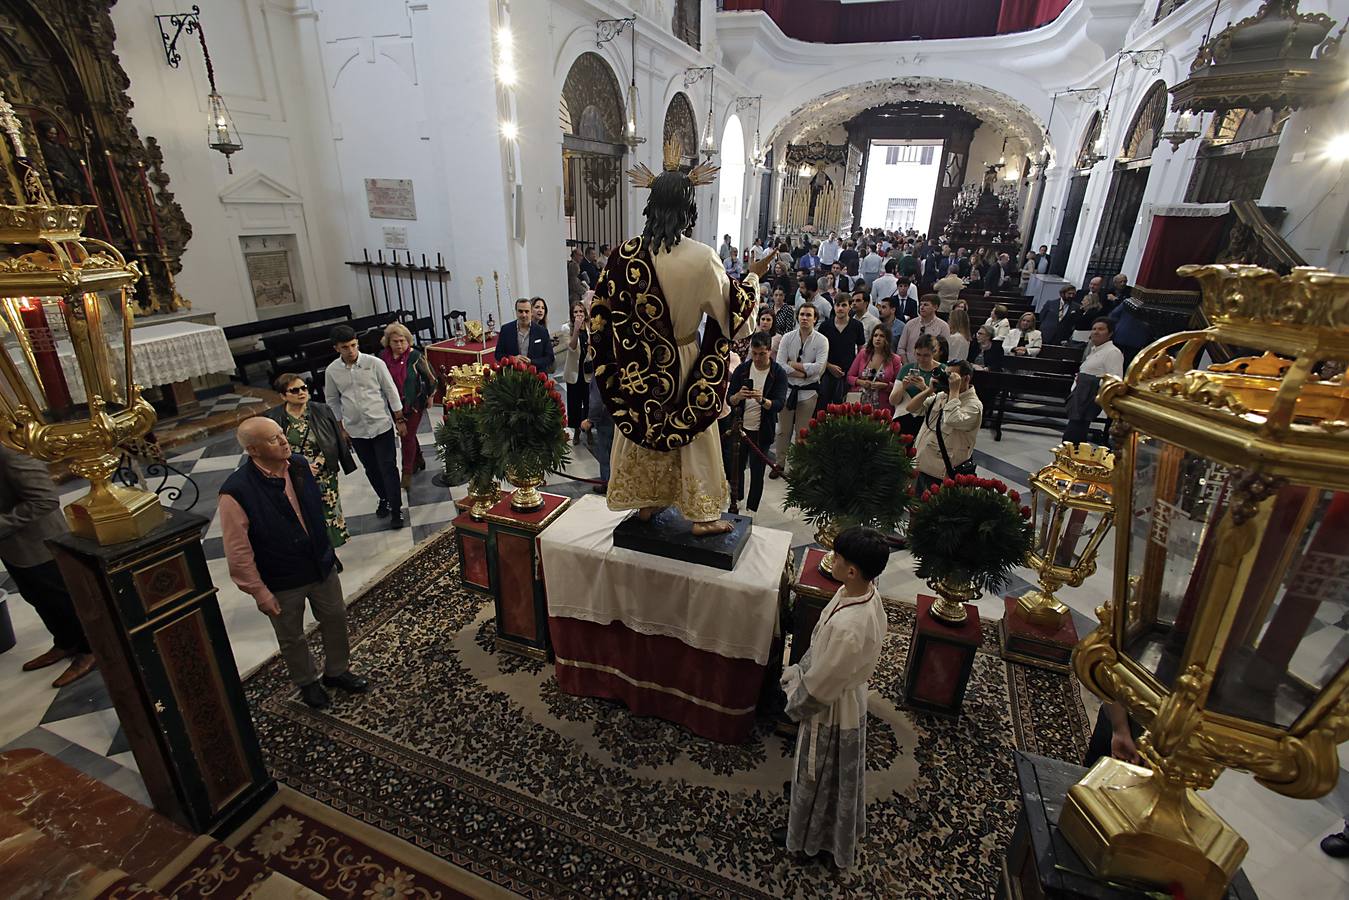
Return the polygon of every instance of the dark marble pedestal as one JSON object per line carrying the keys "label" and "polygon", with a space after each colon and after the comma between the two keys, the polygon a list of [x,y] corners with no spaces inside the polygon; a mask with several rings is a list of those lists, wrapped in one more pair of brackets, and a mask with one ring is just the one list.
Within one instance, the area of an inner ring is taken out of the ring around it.
{"label": "dark marble pedestal", "polygon": [[959,717],[976,653],[982,638],[979,612],[973,604],[964,604],[966,619],[958,625],[947,623],[933,616],[931,610],[935,597],[920,594],[909,654],[906,662],[903,701],[906,708],[950,718]]}
{"label": "dark marble pedestal", "polygon": [[155,810],[195,832],[227,833],[254,813],[277,789],[266,769],[201,543],[208,518],[167,508],[164,523],[139,539],[106,546],[69,533],[47,541],[69,589]]}
{"label": "dark marble pedestal", "polygon": [[[1059,830],[1058,821],[1068,789],[1087,773],[1084,767],[1038,755],[1016,752],[1014,757],[1018,780],[1021,808],[1016,828],[1003,860],[997,897],[1003,900],[1037,897],[1055,900],[1154,900],[1158,889],[1103,881],[1093,876]],[[1239,871],[1226,893],[1227,900],[1256,900],[1257,896],[1245,875]]]}
{"label": "dark marble pedestal", "polygon": [[729,571],[733,570],[748,541],[752,525],[752,519],[727,513],[722,515],[722,519],[733,523],[734,529],[728,533],[703,536],[693,536],[690,523],[674,508],[666,508],[643,523],[636,513],[621,521],[613,533],[613,545],[618,547]]}

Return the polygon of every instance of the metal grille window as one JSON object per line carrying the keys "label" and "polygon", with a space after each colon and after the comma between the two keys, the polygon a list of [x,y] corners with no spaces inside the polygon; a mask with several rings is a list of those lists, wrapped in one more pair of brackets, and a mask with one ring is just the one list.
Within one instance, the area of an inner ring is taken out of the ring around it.
{"label": "metal grille window", "polygon": [[917,163],[925,166],[933,163],[935,149],[933,145],[891,145],[886,147],[885,165],[895,165],[901,163]]}
{"label": "metal grille window", "polygon": [[1154,25],[1184,5],[1188,0],[1160,0],[1153,21]]}
{"label": "metal grille window", "polygon": [[914,227],[916,218],[917,204],[917,198],[889,198],[887,204],[884,228],[888,230],[906,230]]}

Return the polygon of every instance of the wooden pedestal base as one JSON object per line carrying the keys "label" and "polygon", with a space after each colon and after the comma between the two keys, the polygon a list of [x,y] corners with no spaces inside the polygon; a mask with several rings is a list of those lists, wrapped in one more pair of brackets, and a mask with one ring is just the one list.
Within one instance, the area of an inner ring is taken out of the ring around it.
{"label": "wooden pedestal base", "polygon": [[980,617],[975,605],[964,604],[968,617],[959,625],[949,625],[932,616],[931,609],[935,597],[919,594],[918,599],[918,612],[906,666],[903,696],[905,708],[953,718],[959,716],[972,667],[974,656],[981,639]]}
{"label": "wooden pedestal base", "polygon": [[490,589],[495,600],[497,649],[540,660],[548,660],[551,655],[545,582],[537,536],[561,514],[572,501],[565,496],[543,493],[544,505],[530,512],[518,512],[511,508],[512,493],[507,493],[486,515],[487,531],[486,551]]}
{"label": "wooden pedestal base", "polygon": [[462,512],[453,522],[455,530],[455,542],[460,561],[460,580],[463,587],[481,593],[490,595],[493,593],[488,554],[488,527],[486,523],[474,520],[468,512]]}
{"label": "wooden pedestal base", "polygon": [[200,540],[209,521],[201,516],[166,508],[164,524],[140,539],[106,547],[69,533],[48,541],[71,595],[155,809],[193,831],[226,834],[256,812],[277,788],[265,767]]}
{"label": "wooden pedestal base", "polygon": [[1028,622],[1018,612],[1017,597],[1004,597],[1005,611],[999,627],[1002,656],[1006,659],[1059,672],[1068,673],[1071,669],[1071,653],[1079,639],[1071,613],[1065,616],[1057,628],[1049,628]]}

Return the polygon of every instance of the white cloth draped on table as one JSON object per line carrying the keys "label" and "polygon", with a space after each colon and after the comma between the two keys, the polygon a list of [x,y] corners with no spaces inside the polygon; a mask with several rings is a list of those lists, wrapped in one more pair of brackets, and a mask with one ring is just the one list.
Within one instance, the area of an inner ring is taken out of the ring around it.
{"label": "white cloth draped on table", "polygon": [[539,539],[547,582],[549,615],[605,624],[617,621],[639,634],[672,637],[696,649],[766,664],[777,624],[779,584],[793,538],[786,532],[756,526],[734,570],[729,572],[612,546],[613,528],[631,513],[609,510],[603,498],[590,496],[581,498],[542,533]]}

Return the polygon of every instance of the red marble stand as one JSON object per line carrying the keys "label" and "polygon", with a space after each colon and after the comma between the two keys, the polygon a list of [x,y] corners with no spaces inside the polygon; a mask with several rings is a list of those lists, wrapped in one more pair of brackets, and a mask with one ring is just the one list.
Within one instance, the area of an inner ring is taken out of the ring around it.
{"label": "red marble stand", "polygon": [[[813,630],[823,610],[840,587],[839,583],[820,573],[819,564],[827,552],[819,547],[810,547],[805,551],[800,569],[795,572],[790,587],[793,597],[791,620],[791,644],[788,661],[788,665],[798,663],[810,647]],[[778,734],[790,736],[796,735],[798,724],[782,714],[774,727]]]}
{"label": "red marble stand", "polygon": [[1071,613],[1067,614],[1057,628],[1046,627],[1029,622],[1018,613],[1017,597],[1004,597],[1005,612],[999,626],[1001,649],[1003,658],[1029,665],[1065,673],[1071,671],[1071,657],[1073,649],[1078,641],[1078,635]]}
{"label": "red marble stand", "polygon": [[792,641],[788,664],[796,664],[809,648],[813,630],[823,609],[828,605],[841,585],[819,572],[819,564],[826,554],[825,550],[813,546],[805,551],[801,568],[797,573],[791,587],[795,597],[792,620]]}
{"label": "red marble stand", "polygon": [[495,602],[498,649],[545,661],[551,657],[546,594],[538,536],[572,502],[567,497],[543,493],[544,504],[536,510],[524,513],[513,510],[509,504],[514,492],[508,492],[487,512],[487,558],[489,583]]}
{"label": "red marble stand", "polygon": [[903,697],[906,708],[953,718],[959,716],[975,655],[981,639],[980,618],[976,606],[965,604],[967,619],[958,626],[947,624],[933,617],[930,610],[935,597],[919,594],[918,611],[906,667]]}
{"label": "red marble stand", "polygon": [[456,548],[460,561],[460,578],[463,587],[480,593],[492,595],[488,550],[488,527],[486,522],[474,520],[468,512],[463,512],[453,520]]}
{"label": "red marble stand", "polygon": [[427,361],[438,375],[447,375],[448,369],[477,362],[487,363],[492,361],[497,341],[495,334],[482,341],[475,342],[464,339],[464,346],[457,346],[457,339],[449,339],[429,345],[426,349]]}

